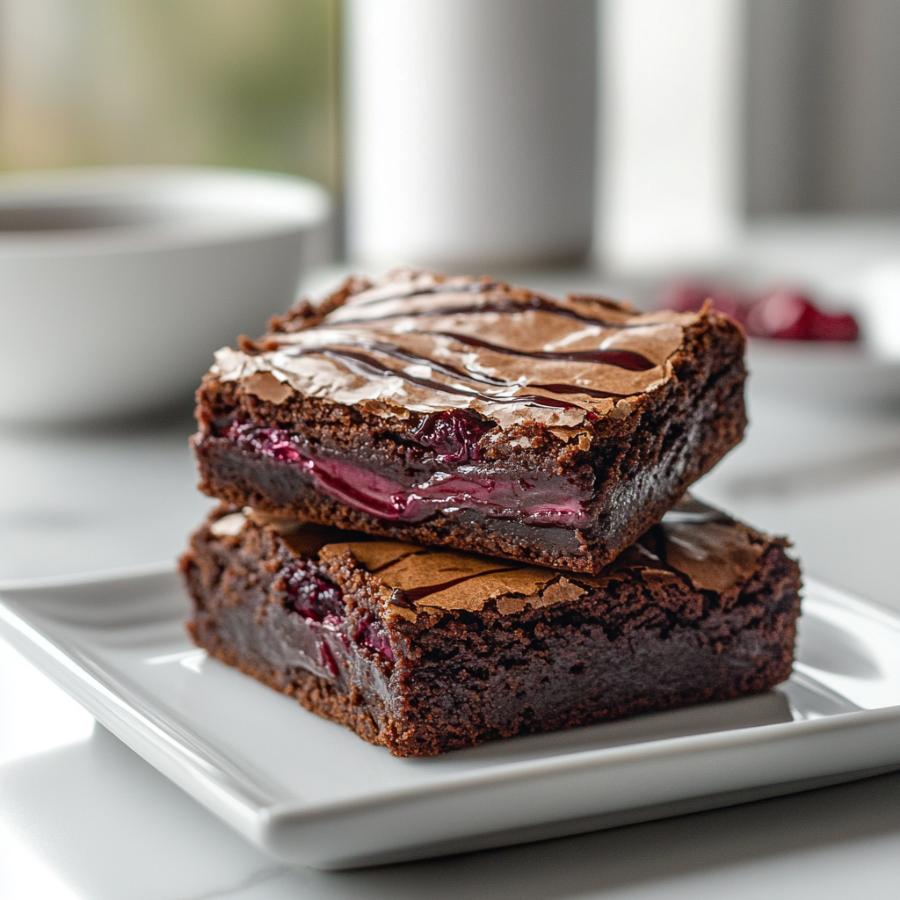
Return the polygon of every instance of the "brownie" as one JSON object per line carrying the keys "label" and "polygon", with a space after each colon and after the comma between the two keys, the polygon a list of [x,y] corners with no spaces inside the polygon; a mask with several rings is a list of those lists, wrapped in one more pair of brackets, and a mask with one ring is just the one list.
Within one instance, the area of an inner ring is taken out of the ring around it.
{"label": "brownie", "polygon": [[430,545],[445,546],[577,572],[597,573],[655,522],[742,437],[746,422],[743,394],[745,337],[738,324],[711,310],[641,314],[626,305],[591,296],[551,297],[488,279],[402,271],[379,282],[353,278],[316,306],[306,302],[272,321],[269,335],[221,350],[198,392],[198,432],[193,439],[203,491],[225,502],[326,525]]}
{"label": "brownie", "polygon": [[308,710],[351,727],[359,736],[400,756],[425,756],[517,734],[561,729],[639,713],[763,692],[787,678],[791,672],[800,587],[799,566],[785,553],[786,541],[760,533],[688,497],[599,575],[576,575],[452,551],[430,549],[221,507],[195,535],[181,565],[194,606],[188,628],[194,641],[212,655],[295,699]]}

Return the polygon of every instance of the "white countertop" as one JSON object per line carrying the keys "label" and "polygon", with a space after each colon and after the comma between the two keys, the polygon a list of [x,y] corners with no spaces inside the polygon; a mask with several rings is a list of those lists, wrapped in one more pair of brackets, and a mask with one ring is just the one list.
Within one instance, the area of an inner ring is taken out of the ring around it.
{"label": "white countertop", "polygon": [[[759,803],[584,836],[442,860],[347,873],[291,870],[269,861],[97,725],[89,715],[4,644],[0,647],[0,898],[294,898],[549,897],[695,898],[699,896],[844,898],[861,890],[870,898],[897,897],[897,860],[900,855],[900,774]],[[791,534],[807,571],[900,610],[895,571],[900,544],[900,410],[862,410],[853,403],[812,404],[792,398],[788,387],[779,396],[758,392],[751,397],[752,426],[745,443],[700,484],[698,493],[761,527]],[[0,428],[0,580],[124,567],[174,557],[211,502],[195,493],[193,466],[184,442],[192,427],[188,412],[167,423],[61,434]]]}

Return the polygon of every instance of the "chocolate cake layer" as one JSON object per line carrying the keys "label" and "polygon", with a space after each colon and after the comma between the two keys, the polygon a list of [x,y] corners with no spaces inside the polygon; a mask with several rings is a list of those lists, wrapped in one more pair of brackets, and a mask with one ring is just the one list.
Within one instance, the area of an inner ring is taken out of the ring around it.
{"label": "chocolate cake layer", "polygon": [[226,502],[327,525],[431,545],[446,546],[575,571],[596,573],[648,528],[743,436],[744,333],[731,320],[712,312],[640,314],[623,304],[586,296],[551,297],[491,280],[402,272],[377,283],[352,278],[317,307],[304,302],[273,322],[266,337],[221,350],[198,392],[198,433],[194,439],[203,491]]}
{"label": "chocolate cake layer", "polygon": [[500,560],[382,540],[221,508],[194,536],[181,565],[194,606],[189,628],[193,640],[214,656],[298,700],[305,708],[350,727],[366,740],[386,746],[396,755],[431,755],[500,737],[565,728],[639,713],[761,692],[788,678],[792,663],[800,584],[798,565],[785,553],[785,540],[761,534],[694,500],[685,500],[599,575],[574,575]]}

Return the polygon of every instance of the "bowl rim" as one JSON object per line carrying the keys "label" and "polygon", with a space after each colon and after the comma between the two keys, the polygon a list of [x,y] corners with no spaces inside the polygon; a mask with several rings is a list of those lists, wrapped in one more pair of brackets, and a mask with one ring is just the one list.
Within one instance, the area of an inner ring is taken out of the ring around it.
{"label": "bowl rim", "polygon": [[63,228],[50,230],[0,231],[0,261],[11,259],[151,252],[177,248],[226,244],[308,231],[328,224],[334,211],[329,191],[310,179],[276,172],[218,167],[156,166],[101,166],[0,173],[0,210],[48,211],[88,206],[111,210],[161,213],[148,221],[92,228]]}

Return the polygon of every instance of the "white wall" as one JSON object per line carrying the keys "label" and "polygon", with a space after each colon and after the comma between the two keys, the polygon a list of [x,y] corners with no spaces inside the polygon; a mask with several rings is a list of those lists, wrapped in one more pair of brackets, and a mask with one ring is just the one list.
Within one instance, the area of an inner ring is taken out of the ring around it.
{"label": "white wall", "polygon": [[601,194],[599,231],[601,260],[617,269],[639,268],[693,258],[705,258],[729,243],[742,218],[740,135],[740,90],[741,0],[605,0],[601,22]]}

